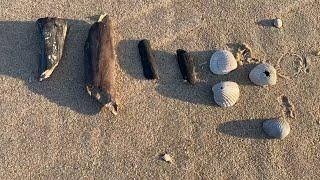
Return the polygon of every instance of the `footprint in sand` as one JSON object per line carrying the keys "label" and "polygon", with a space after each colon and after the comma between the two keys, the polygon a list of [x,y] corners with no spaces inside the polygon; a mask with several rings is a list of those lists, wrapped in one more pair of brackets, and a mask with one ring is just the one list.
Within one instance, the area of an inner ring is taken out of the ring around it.
{"label": "footprint in sand", "polygon": [[310,58],[305,55],[303,56],[300,55],[291,51],[286,53],[285,53],[278,59],[276,67],[279,72],[281,78],[282,77],[283,77],[287,79],[291,79],[291,77],[296,77],[302,73],[309,73],[310,71],[311,62]]}
{"label": "footprint in sand", "polygon": [[283,108],[283,115],[288,117],[293,118],[295,119],[296,117],[295,107],[292,102],[291,102],[287,96],[283,95],[278,97],[278,101]]}

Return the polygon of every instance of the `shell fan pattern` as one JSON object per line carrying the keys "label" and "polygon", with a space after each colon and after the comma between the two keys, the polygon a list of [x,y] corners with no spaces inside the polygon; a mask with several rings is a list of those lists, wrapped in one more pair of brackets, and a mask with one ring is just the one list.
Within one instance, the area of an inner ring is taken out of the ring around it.
{"label": "shell fan pattern", "polygon": [[232,106],[238,101],[240,94],[240,92],[238,84],[234,82],[228,81],[224,81],[226,82],[221,82],[213,86],[212,90],[214,94],[214,99],[217,104],[222,107],[228,107]]}
{"label": "shell fan pattern", "polygon": [[233,70],[235,70],[237,67],[237,62],[235,58],[231,52],[226,50],[219,50],[214,53],[213,54],[210,60],[210,70],[215,74],[221,75],[226,74],[227,74]]}

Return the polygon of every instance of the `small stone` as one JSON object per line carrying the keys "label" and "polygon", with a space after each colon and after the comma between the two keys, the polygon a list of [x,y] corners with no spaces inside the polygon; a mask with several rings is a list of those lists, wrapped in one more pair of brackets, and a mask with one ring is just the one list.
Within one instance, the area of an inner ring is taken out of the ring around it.
{"label": "small stone", "polygon": [[168,162],[168,163],[172,163],[173,161],[172,157],[168,154],[164,154],[161,158],[162,160]]}
{"label": "small stone", "polygon": [[273,25],[277,28],[281,28],[283,24],[281,19],[277,18],[275,19],[274,20]]}

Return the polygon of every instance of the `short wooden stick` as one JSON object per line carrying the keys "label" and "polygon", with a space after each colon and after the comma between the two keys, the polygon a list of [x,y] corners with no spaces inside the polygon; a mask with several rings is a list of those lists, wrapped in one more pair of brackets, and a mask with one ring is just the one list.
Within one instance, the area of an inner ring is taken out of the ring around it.
{"label": "short wooden stick", "polygon": [[141,40],[138,45],[140,57],[141,57],[141,61],[145,78],[150,79],[159,79],[159,78],[155,62],[155,58],[153,54],[152,53],[152,49],[149,41],[145,39],[146,40]]}
{"label": "short wooden stick", "polygon": [[189,83],[194,85],[196,83],[195,70],[194,66],[192,61],[193,61],[190,55],[187,51],[180,49],[178,49],[177,52],[177,59],[178,63],[183,79],[188,81]]}

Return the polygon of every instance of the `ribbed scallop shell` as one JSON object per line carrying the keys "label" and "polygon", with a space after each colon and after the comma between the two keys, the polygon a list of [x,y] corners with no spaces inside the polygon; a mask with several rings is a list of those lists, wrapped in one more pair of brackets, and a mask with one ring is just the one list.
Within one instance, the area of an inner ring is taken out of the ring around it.
{"label": "ribbed scallop shell", "polygon": [[290,127],[289,123],[285,120],[279,119],[280,118],[276,118],[272,119],[269,119],[264,121],[263,124],[263,131],[269,136],[274,138],[283,139],[290,133]]}
{"label": "ribbed scallop shell", "polygon": [[262,63],[253,68],[249,74],[249,77],[251,81],[255,84],[260,86],[275,85],[277,81],[277,73],[275,68],[271,65],[266,63]]}
{"label": "ribbed scallop shell", "polygon": [[235,58],[232,53],[226,50],[219,50],[214,53],[213,54],[210,60],[210,69],[214,74],[223,75],[221,74],[226,74],[237,68],[237,62]]}
{"label": "ribbed scallop shell", "polygon": [[214,99],[217,104],[222,107],[228,107],[232,106],[238,101],[240,94],[240,92],[238,84],[234,82],[228,81],[224,81],[226,82],[221,82],[217,84],[212,87],[212,90],[214,94]]}

